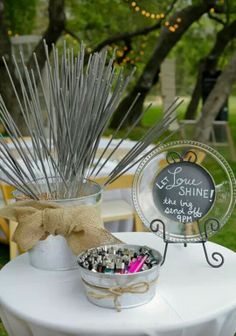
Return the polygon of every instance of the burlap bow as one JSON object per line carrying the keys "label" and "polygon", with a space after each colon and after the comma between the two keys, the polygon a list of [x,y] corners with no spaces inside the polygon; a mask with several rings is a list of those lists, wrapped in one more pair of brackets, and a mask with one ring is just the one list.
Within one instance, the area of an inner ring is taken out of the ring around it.
{"label": "burlap bow", "polygon": [[104,228],[99,212],[96,206],[88,205],[72,206],[64,207],[54,203],[39,201],[29,201],[31,200],[17,202],[4,208],[0,209],[0,216],[10,220],[17,221],[18,225],[13,236],[13,240],[19,245],[20,249],[25,250],[31,249],[38,241],[47,238],[48,234],[57,235],[61,235],[65,237],[72,251],[76,254],[90,248],[106,244],[116,244],[121,242]]}

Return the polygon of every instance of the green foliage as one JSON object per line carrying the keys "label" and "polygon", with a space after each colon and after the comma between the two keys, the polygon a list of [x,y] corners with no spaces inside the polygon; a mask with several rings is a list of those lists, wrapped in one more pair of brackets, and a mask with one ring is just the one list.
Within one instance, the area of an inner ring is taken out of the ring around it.
{"label": "green foliage", "polygon": [[[66,4],[68,15],[68,27],[79,35],[89,46],[94,47],[104,39],[119,33],[126,32],[135,31],[136,29],[154,24],[156,20],[145,17],[132,9],[131,1],[117,0],[110,1],[108,0],[66,0]],[[147,3],[145,7],[152,8],[151,3],[155,5],[156,11],[162,12],[163,8],[166,8],[171,1],[160,1],[157,6],[156,1],[150,1],[147,7]],[[145,1],[137,1],[138,4],[142,2],[147,2]]]}
{"label": "green foliage", "polygon": [[[151,0],[147,4],[147,0],[135,0],[140,9],[137,13],[131,5],[132,1],[116,0],[112,1],[106,0],[66,0],[67,16],[67,27],[78,35],[85,43],[89,51],[96,47],[102,41],[110,37],[116,36],[118,34],[128,32],[132,32],[145,27],[154,25],[158,20],[141,15],[141,8],[143,8],[151,13],[165,13],[172,0],[162,1]],[[132,50],[128,53],[127,58],[124,63],[127,72],[135,65],[137,68],[136,78],[139,75],[150,56],[160,31],[156,31],[145,36],[138,36],[131,40],[131,44]],[[118,56],[124,53],[127,44],[123,41],[119,41],[110,45],[110,52],[116,47]],[[67,35],[68,41],[75,45],[78,43]]]}
{"label": "green foliage", "polygon": [[[172,1],[156,0],[151,0],[147,2],[146,0],[116,0],[112,1],[106,0],[66,0],[66,4],[68,21],[68,28],[77,34],[86,44],[89,50],[93,49],[97,45],[106,38],[125,32],[130,32],[148,26],[154,25],[158,20],[141,14],[143,10],[151,14],[159,14],[167,12]],[[177,44],[169,56],[176,59],[177,81],[178,94],[191,94],[195,80],[199,61],[203,57],[208,54],[214,42],[216,34],[223,26],[214,20],[210,19],[207,15],[203,15],[199,22],[194,23]],[[124,62],[126,70],[130,70],[134,65],[137,67],[136,79],[139,76],[152,53],[161,30],[157,30],[147,35],[135,37],[131,43],[132,49],[128,54]],[[188,5],[201,3],[203,0],[194,0],[190,2],[187,0],[178,0],[169,15],[163,22],[168,21],[170,16]],[[223,67],[231,54],[234,46],[232,43],[227,49],[220,61],[220,66]],[[125,42],[121,41],[110,46],[111,50],[117,46],[119,55],[123,53],[125,46]],[[236,5],[236,0],[230,0],[230,22],[235,18],[234,9]],[[213,14],[222,20],[226,21],[226,15],[217,12]],[[217,8],[222,9],[225,1],[217,0]],[[69,43],[78,44],[73,39],[67,36]],[[135,2],[136,7],[132,6],[132,2]],[[139,11],[134,10],[138,5]]]}
{"label": "green foliage", "polygon": [[14,0],[9,0],[5,1],[5,16],[8,24],[9,30],[9,34],[15,34],[22,35],[29,34],[31,33],[34,26],[36,15],[36,6],[38,1],[36,0],[20,0],[22,1]]}
{"label": "green foliage", "polygon": [[[173,0],[152,0],[148,1],[144,0],[65,0],[65,5],[67,20],[67,28],[77,35],[80,39],[84,41],[89,51],[96,47],[100,42],[108,38],[124,32],[132,32],[145,27],[154,25],[157,21],[156,15],[167,12],[172,4]],[[178,93],[186,95],[191,93],[195,80],[199,60],[207,54],[214,43],[216,32],[222,28],[221,24],[211,19],[207,15],[203,15],[199,22],[194,23],[177,44],[168,57],[176,58],[177,80]],[[6,16],[9,25],[9,29],[14,34],[42,34],[47,24],[46,20],[48,3],[44,0],[5,0]],[[131,42],[131,50],[123,61],[126,71],[128,71],[135,66],[137,67],[136,78],[138,78],[153,51],[158,37],[161,30],[156,30],[147,35],[134,37]],[[163,20],[163,25],[169,19],[172,14],[191,4],[197,4],[204,0],[178,0],[174,6],[168,17]],[[121,57],[124,53],[127,46],[125,41],[121,41],[109,45],[110,52],[117,47],[117,55]],[[231,42],[226,50],[220,61],[220,68],[225,65],[235,47],[235,41]],[[229,18],[231,22],[235,18],[236,0],[229,0]],[[77,51],[79,42],[68,34],[61,37],[66,39]],[[213,14],[222,20],[226,20],[226,15],[217,12]],[[223,8],[225,1],[221,0],[217,0],[217,6]],[[142,11],[150,13],[149,17],[142,15]],[[151,14],[155,14],[155,18],[151,17]],[[135,10],[138,5],[139,11]],[[135,6],[131,5],[135,2]]]}
{"label": "green foliage", "polygon": [[[132,32],[145,27],[154,25],[157,21],[156,15],[167,12],[173,0],[151,0],[147,2],[146,0],[70,0],[65,0],[65,4],[67,20],[67,28],[84,41],[89,51],[96,47],[101,41],[125,32]],[[190,94],[194,84],[199,60],[208,53],[214,42],[216,34],[223,26],[219,23],[210,19],[207,15],[203,15],[199,22],[194,23],[177,44],[168,57],[172,57],[176,59],[177,81],[178,94]],[[47,9],[48,3],[44,0],[6,0],[6,10],[9,27],[13,34],[26,34],[35,33],[41,35],[44,31],[47,24],[44,17],[47,17]],[[137,67],[136,78],[138,78],[152,53],[161,30],[156,30],[147,35],[134,37],[131,42],[131,50],[124,59],[122,65],[125,65],[125,70],[129,71],[135,66]],[[203,0],[178,0],[174,6],[168,17],[163,20],[163,25],[169,19],[172,14],[191,4],[197,4]],[[117,48],[117,54],[119,63],[127,46],[125,41],[120,41],[109,45],[110,54],[114,48]],[[226,50],[220,61],[220,67],[224,66],[236,45],[233,41]],[[79,48],[78,41],[67,33],[61,38],[67,40],[68,44],[73,46],[75,51]],[[230,22],[235,18],[236,0],[229,0],[230,8]],[[226,20],[226,14],[214,13],[214,15],[223,20]],[[142,11],[150,13],[149,17],[142,15]],[[216,4],[223,6],[222,0],[218,0]],[[151,18],[151,14],[155,14],[155,18]],[[132,3],[137,4],[132,7]],[[139,10],[134,9],[138,6]]]}
{"label": "green foliage", "polygon": [[216,31],[216,26],[215,22],[210,20],[205,14],[199,22],[194,23],[178,43],[169,56],[176,59],[176,76],[177,88],[178,94],[182,94],[187,95],[191,94],[196,77],[198,69],[199,62],[202,58],[208,54],[212,47],[215,39]]}
{"label": "green foliage", "polygon": [[0,321],[0,336],[8,336],[8,335],[5,330],[2,323],[1,324],[1,319]]}

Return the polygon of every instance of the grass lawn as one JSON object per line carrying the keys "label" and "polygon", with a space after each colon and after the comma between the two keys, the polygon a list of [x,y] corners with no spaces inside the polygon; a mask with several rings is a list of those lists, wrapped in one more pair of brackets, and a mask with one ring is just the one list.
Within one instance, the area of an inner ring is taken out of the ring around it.
{"label": "grass lawn", "polygon": [[[230,219],[221,231],[212,238],[210,240],[236,251],[236,211],[234,211]],[[140,138],[151,125],[155,122],[162,117],[162,112],[160,107],[151,107],[144,117],[142,121],[142,125],[134,129],[130,137],[131,139],[136,140]],[[230,116],[229,121],[231,129],[232,134],[234,139],[234,143],[236,144],[236,97],[231,97],[229,103],[229,114]],[[9,260],[8,247],[0,244],[0,268]],[[224,150],[219,151],[225,156],[232,168],[236,176],[236,163],[229,160],[228,152]],[[186,107],[186,102],[181,105],[178,111],[179,120],[183,118]],[[0,321],[0,336],[5,336],[7,335]],[[118,135],[119,138],[124,135],[126,131],[121,131]],[[109,129],[106,135],[110,134]],[[175,139],[179,138],[175,135]]]}
{"label": "grass lawn", "polygon": [[6,332],[4,327],[3,326],[1,322],[0,323],[0,336],[8,336],[7,332]]}
{"label": "grass lawn", "polygon": [[9,249],[8,245],[0,244],[0,270],[1,268],[6,262],[7,261],[9,260]]}

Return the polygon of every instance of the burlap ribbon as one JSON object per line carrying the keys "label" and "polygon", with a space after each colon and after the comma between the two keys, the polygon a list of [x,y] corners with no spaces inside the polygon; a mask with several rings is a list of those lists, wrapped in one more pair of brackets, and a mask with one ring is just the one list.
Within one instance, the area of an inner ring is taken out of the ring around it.
{"label": "burlap ribbon", "polygon": [[61,235],[65,237],[72,251],[77,254],[87,249],[107,244],[116,244],[121,242],[108,231],[104,227],[98,210],[96,206],[88,205],[72,206],[64,207],[54,203],[39,201],[20,201],[12,204],[4,208],[0,209],[0,216],[10,220],[17,221],[18,225],[14,233],[13,239],[19,246],[23,250],[28,250],[35,246],[38,241],[47,238],[48,235]]}
{"label": "burlap ribbon", "polygon": [[82,278],[82,280],[86,286],[87,286],[100,292],[100,293],[95,292],[91,291],[88,291],[87,294],[89,296],[99,300],[102,299],[108,298],[112,298],[114,303],[114,306],[119,313],[121,310],[121,306],[118,299],[124,294],[126,293],[137,294],[142,294],[146,293],[149,289],[151,285],[153,285],[157,282],[157,278],[149,282],[145,281],[134,283],[124,287],[110,287],[110,288],[93,285],[89,283]]}

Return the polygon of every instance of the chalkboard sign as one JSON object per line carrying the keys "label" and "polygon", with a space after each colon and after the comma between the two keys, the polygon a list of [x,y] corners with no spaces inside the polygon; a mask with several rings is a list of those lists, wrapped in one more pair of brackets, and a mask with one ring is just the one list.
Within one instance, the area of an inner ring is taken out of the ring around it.
{"label": "chalkboard sign", "polygon": [[[146,227],[165,240],[182,243],[201,242],[204,237],[209,237],[217,232],[227,221],[235,206],[236,187],[236,183],[233,172],[223,157],[214,149],[204,144],[193,141],[183,140],[168,143],[159,147],[148,154],[140,163],[135,174],[132,191],[133,201],[137,213]],[[209,171],[208,167],[213,167]]]}
{"label": "chalkboard sign", "polygon": [[179,162],[171,163],[162,170],[155,178],[153,186],[153,198],[156,206],[168,219],[184,223],[191,223],[200,219],[206,215],[213,206],[215,198],[215,184],[210,174],[202,167],[196,163],[185,161],[181,161]]}

